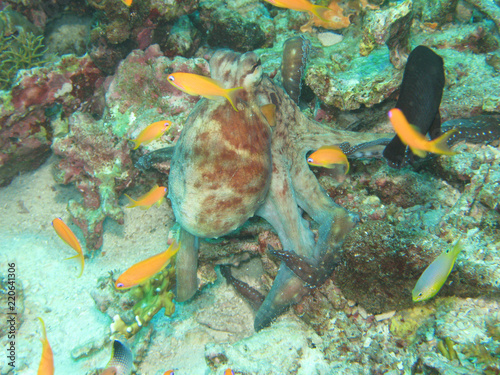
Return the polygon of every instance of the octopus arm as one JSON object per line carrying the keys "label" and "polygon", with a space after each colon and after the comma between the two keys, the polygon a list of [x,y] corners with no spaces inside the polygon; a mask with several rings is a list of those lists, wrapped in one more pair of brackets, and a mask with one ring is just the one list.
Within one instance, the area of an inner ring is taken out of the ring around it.
{"label": "octopus arm", "polygon": [[179,239],[181,246],[176,256],[175,268],[176,270],[176,300],[179,302],[183,302],[193,297],[197,290],[198,283],[197,278],[197,267],[199,243],[198,237],[191,234],[184,229],[180,229]]}

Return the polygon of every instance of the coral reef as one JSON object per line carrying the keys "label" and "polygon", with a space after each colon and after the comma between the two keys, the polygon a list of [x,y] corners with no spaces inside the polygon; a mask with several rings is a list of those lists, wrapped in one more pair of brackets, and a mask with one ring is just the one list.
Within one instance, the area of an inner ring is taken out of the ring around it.
{"label": "coral reef", "polygon": [[83,204],[73,200],[68,202],[68,208],[73,220],[80,228],[84,234],[87,249],[92,250],[98,249],[102,244],[103,221],[107,216],[123,224],[123,212],[118,203],[118,199],[122,191],[131,184],[138,172],[133,166],[129,153],[129,148],[126,139],[115,136],[103,122],[94,120],[89,114],[75,112],[70,118],[69,123],[70,133],[62,137],[55,138],[51,147],[55,154],[62,157],[54,174],[56,182],[65,184],[74,183],[83,195]]}
{"label": "coral reef", "polygon": [[97,290],[92,291],[92,296],[99,310],[104,313],[107,313],[113,321],[111,325],[111,333],[118,333],[128,338],[137,334],[143,327],[147,327],[149,323],[160,310],[164,308],[164,316],[171,316],[175,311],[175,305],[173,301],[174,295],[172,291],[175,278],[175,268],[171,266],[165,269],[146,282],[127,291],[121,292],[117,291],[114,287],[113,275],[105,277],[99,278]]}

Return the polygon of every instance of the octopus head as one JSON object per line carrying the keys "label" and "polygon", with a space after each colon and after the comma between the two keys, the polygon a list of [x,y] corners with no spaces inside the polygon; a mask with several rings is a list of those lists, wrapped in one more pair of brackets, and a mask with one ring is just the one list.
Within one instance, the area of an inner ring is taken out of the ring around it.
{"label": "octopus head", "polygon": [[222,49],[215,52],[210,61],[210,69],[212,78],[222,83],[225,88],[237,87],[241,86],[248,91],[252,91],[252,88],[256,86],[262,79],[262,70],[260,58],[253,52],[249,52],[242,54],[229,50]]}

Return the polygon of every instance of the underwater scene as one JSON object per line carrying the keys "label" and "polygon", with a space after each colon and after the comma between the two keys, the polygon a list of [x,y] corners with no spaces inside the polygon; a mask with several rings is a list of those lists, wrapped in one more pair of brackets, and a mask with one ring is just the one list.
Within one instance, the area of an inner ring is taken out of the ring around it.
{"label": "underwater scene", "polygon": [[500,0],[2,0],[0,10],[0,374],[142,375],[365,374],[500,375]]}

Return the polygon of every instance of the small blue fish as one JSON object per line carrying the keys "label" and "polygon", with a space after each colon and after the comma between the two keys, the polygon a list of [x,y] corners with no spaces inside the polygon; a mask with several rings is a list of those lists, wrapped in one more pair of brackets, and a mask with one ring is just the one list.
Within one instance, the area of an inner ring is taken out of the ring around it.
{"label": "small blue fish", "polygon": [[424,271],[418,280],[412,292],[412,298],[414,302],[428,300],[437,294],[446,281],[453,268],[455,262],[458,255],[462,249],[459,239],[453,248],[449,248],[443,251]]}

